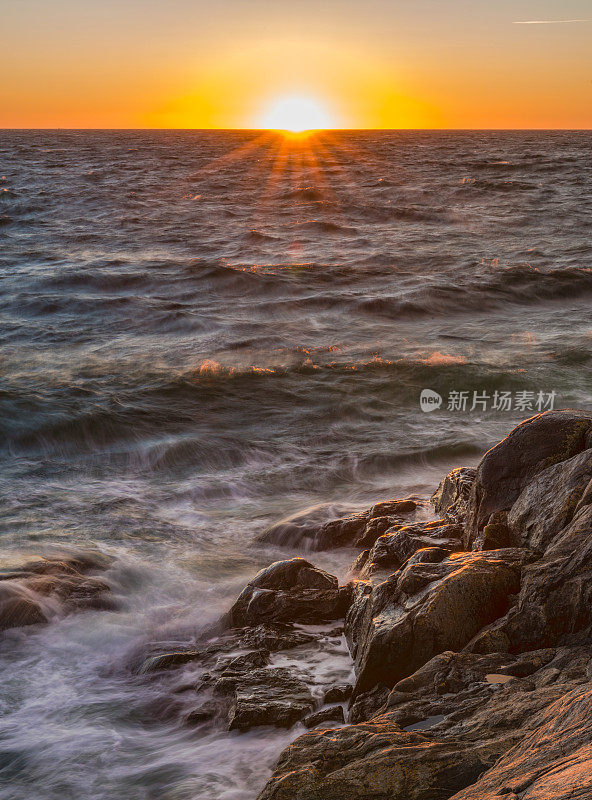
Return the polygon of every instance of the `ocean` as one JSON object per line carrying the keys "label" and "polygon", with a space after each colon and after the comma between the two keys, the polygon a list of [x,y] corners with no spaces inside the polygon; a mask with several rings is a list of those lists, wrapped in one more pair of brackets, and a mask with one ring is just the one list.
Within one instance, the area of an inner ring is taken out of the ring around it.
{"label": "ocean", "polygon": [[[131,655],[161,640],[189,641],[227,609],[251,575],[271,561],[301,553],[297,549],[262,546],[254,538],[273,522],[323,503],[333,516],[407,494],[429,495],[451,467],[472,465],[519,421],[545,408],[592,408],[592,134],[588,132],[325,132],[302,138],[252,131],[4,131],[0,132],[0,470],[2,554],[43,553],[58,547],[101,549],[115,558],[108,574],[118,607],[62,617],[41,628],[7,630],[0,640],[0,799],[19,800],[254,800],[281,749],[301,731],[197,732],[162,711],[160,690],[130,670]],[[344,578],[353,553],[341,550],[311,555],[312,561]],[[351,668],[344,656],[318,667],[342,680]]]}

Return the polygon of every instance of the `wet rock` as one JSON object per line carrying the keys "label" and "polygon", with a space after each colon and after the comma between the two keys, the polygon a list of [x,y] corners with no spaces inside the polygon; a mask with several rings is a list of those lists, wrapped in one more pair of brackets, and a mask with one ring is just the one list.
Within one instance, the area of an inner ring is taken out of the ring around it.
{"label": "wet rock", "polygon": [[373,544],[378,535],[393,525],[403,522],[406,516],[414,512],[418,506],[418,502],[411,498],[379,502],[367,511],[351,514],[327,521],[322,519],[327,507],[320,507],[282,521],[270,527],[257,538],[259,542],[302,547],[310,551],[319,551],[352,546],[365,547]]}
{"label": "wet rock", "polygon": [[260,572],[247,585],[229,612],[227,622],[232,627],[242,627],[264,623],[283,623],[290,622],[315,624],[343,618],[351,600],[351,586],[339,587],[337,578],[317,568],[301,557],[288,560],[276,562]]}
{"label": "wet rock", "polygon": [[374,716],[386,704],[389,694],[389,688],[382,684],[378,684],[371,689],[357,696],[354,702],[352,702],[349,711],[349,722],[356,723],[367,720]]}
{"label": "wet rock", "polygon": [[484,767],[477,748],[466,747],[435,742],[418,733],[405,733],[386,716],[358,725],[352,725],[329,731],[313,731],[300,737],[287,748],[279,759],[272,777],[260,795],[258,800],[343,800],[350,797],[359,800],[432,800],[437,797],[445,798],[457,789],[476,779]]}
{"label": "wet rock", "polygon": [[48,621],[40,603],[35,601],[34,596],[17,583],[8,582],[0,583],[0,631],[17,627],[21,627],[44,623]]}
{"label": "wet rock", "polygon": [[456,554],[438,564],[415,564],[366,591],[358,586],[352,606],[346,618],[346,634],[356,665],[357,679],[355,696],[380,683],[391,686],[414,671],[439,652],[462,649],[481,628],[504,615],[509,608],[511,596],[519,591],[521,568],[526,556],[522,550],[507,550]]}
{"label": "wet rock", "polygon": [[403,527],[394,532],[381,535],[377,540],[370,552],[360,573],[361,577],[368,577],[382,570],[392,571],[398,569],[418,550],[428,547],[438,547],[448,554],[462,550],[462,529],[459,525],[444,524],[438,520],[433,522],[420,523]]}
{"label": "wet rock", "polygon": [[344,507],[336,504],[321,504],[303,512],[293,515],[282,520],[269,527],[257,537],[257,541],[263,544],[273,544],[282,546],[301,547],[306,550],[314,549],[314,541],[318,533],[327,522],[338,517],[343,518]]}
{"label": "wet rock", "polygon": [[353,544],[357,548],[371,548],[382,534],[388,531],[393,532],[403,526],[395,517],[384,516],[375,518],[368,521],[363,531]]}
{"label": "wet rock", "polygon": [[541,553],[551,544],[554,537],[570,523],[583,497],[584,492],[592,480],[592,449],[540,471],[525,487],[513,505],[508,515],[508,523],[520,545]]}
{"label": "wet rock", "polygon": [[199,725],[213,720],[220,714],[221,710],[220,706],[217,702],[209,701],[198,706],[186,715],[184,721],[189,726]]}
{"label": "wet rock", "polygon": [[513,651],[522,651],[542,647],[554,646],[569,637],[578,636],[587,640],[592,633],[592,582],[590,578],[590,565],[592,557],[592,505],[582,507],[568,526],[556,536],[542,558],[531,564],[524,571],[523,582],[516,606],[500,624],[500,628],[509,640],[509,648]]}
{"label": "wet rock", "polygon": [[271,625],[258,625],[253,628],[246,628],[239,642],[241,647],[256,649],[263,649],[274,652],[296,648],[314,642],[319,637],[315,634],[295,629],[293,625],[287,624],[275,624]]}
{"label": "wet rock", "polygon": [[310,729],[329,722],[344,723],[345,721],[343,707],[340,705],[336,705],[322,710],[312,714],[303,719],[303,723],[305,727]]}
{"label": "wet rock", "polygon": [[558,699],[538,715],[534,722],[533,730],[526,736],[474,784],[454,795],[452,800],[497,800],[501,797],[518,797],[530,800],[569,800],[592,797],[592,751],[589,732],[592,725],[592,691],[588,688],[575,690]]}
{"label": "wet rock", "polygon": [[[505,522],[491,522],[483,528],[483,530],[477,538],[474,549],[479,550],[494,550],[511,547],[519,546],[518,537],[514,535],[512,530]],[[498,512],[499,515],[505,512]]]}
{"label": "wet rock", "polygon": [[338,703],[348,700],[352,693],[353,689],[353,685],[349,684],[342,684],[340,685],[336,685],[326,690],[323,699],[325,704]]}
{"label": "wet rock", "polygon": [[33,560],[15,560],[11,563],[5,560],[0,571],[0,630],[49,622],[49,618],[62,616],[70,612],[88,609],[110,609],[114,607],[109,585],[91,573],[104,570],[112,563],[111,559],[99,553],[78,551],[74,553],[63,553]]}
{"label": "wet rock", "polygon": [[577,455],[592,446],[592,413],[583,411],[568,410],[545,412],[529,419],[514,428],[506,438],[486,453],[478,466],[475,481],[471,491],[468,507],[465,543],[465,548],[469,549],[492,514],[498,511],[509,511],[525,487],[533,478],[544,470]]}
{"label": "wet rock", "polygon": [[[228,729],[245,731],[255,727],[268,725],[288,728],[309,714],[314,707],[315,701],[306,683],[294,675],[292,670],[285,668],[253,670],[236,680],[233,689],[234,694],[228,717]],[[217,683],[215,690],[223,693],[227,690],[230,679],[226,678]],[[223,680],[225,685],[220,687]]]}
{"label": "wet rock", "polygon": [[437,514],[447,521],[459,523],[464,522],[468,509],[468,502],[470,494],[476,475],[475,468],[455,468],[443,478],[437,489],[432,495],[430,500]]}
{"label": "wet rock", "polygon": [[163,670],[175,669],[186,664],[203,658],[203,654],[200,650],[180,650],[151,656],[144,661],[138,671],[140,675]]}
{"label": "wet rock", "polygon": [[351,564],[348,571],[351,576],[359,576],[367,562],[370,552],[369,548],[361,552]]}
{"label": "wet rock", "polygon": [[[365,798],[418,797],[428,799],[449,797],[456,790],[460,791],[459,800],[476,800],[482,795],[463,788],[475,784],[478,788],[486,776],[495,774],[498,760],[530,736],[549,707],[576,689],[587,691],[589,648],[584,647],[548,649],[518,655],[502,654],[477,655],[472,653],[447,651],[437,655],[413,674],[397,683],[385,700],[375,691],[374,709],[370,701],[372,692],[366,695],[366,711],[373,718],[336,730],[318,732],[300,737],[284,752],[260,800],[287,800],[291,791],[296,799],[311,800],[342,797]],[[447,769],[448,783],[442,784],[434,778],[434,769]],[[400,739],[404,727],[425,729],[425,735],[418,730],[407,733],[419,739]],[[471,768],[452,773],[454,763],[467,767],[467,758]],[[504,682],[504,673],[512,672],[529,677],[514,677]],[[418,756],[416,746],[423,741],[424,763]],[[385,785],[384,780],[394,771],[398,781]],[[555,727],[550,723],[547,736],[555,737]],[[408,777],[409,783],[398,783],[401,773]],[[514,774],[517,780],[523,775],[519,765]],[[497,798],[503,786],[496,784]],[[378,759],[378,751],[383,751],[384,759]],[[539,795],[542,800],[556,795]]]}

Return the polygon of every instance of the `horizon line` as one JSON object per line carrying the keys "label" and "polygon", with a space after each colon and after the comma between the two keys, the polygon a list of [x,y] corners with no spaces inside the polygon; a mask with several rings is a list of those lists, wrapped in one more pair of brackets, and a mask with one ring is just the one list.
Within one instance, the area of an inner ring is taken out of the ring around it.
{"label": "horizon line", "polygon": [[[333,127],[305,130],[300,133],[345,132],[397,132],[401,131],[444,132],[457,131],[461,132],[484,131],[559,131],[592,132],[592,127],[557,127],[534,126],[530,127],[395,127],[391,128],[383,127]],[[31,126],[23,127],[8,127],[0,126],[0,132],[29,131],[158,131],[233,132],[246,132],[293,133],[279,129],[241,126],[237,127],[125,127],[53,127],[47,126],[35,127]]]}

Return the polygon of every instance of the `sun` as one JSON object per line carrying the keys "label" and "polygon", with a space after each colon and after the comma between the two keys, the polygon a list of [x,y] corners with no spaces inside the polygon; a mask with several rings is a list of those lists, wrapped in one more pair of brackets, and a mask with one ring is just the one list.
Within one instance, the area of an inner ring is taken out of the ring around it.
{"label": "sun", "polygon": [[308,97],[295,95],[278,99],[271,105],[261,119],[260,127],[272,130],[280,130],[294,133],[331,128],[332,124],[329,114],[318,101]]}

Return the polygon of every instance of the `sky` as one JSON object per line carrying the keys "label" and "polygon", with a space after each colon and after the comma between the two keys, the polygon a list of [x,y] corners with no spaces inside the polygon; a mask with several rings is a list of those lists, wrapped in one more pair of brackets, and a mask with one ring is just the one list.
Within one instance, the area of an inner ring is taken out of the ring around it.
{"label": "sky", "polygon": [[256,0],[0,0],[2,39],[0,59],[0,128],[262,128],[275,107],[293,95],[315,101],[332,128],[592,128],[592,0]]}

